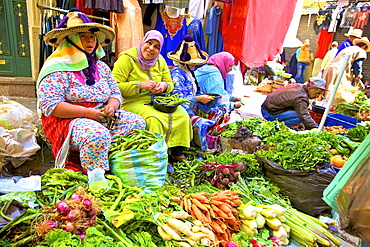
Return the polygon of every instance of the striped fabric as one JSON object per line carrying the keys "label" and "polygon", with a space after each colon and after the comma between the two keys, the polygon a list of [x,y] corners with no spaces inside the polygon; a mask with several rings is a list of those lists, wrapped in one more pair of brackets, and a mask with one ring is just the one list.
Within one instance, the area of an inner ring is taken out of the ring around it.
{"label": "striped fabric", "polygon": [[[75,47],[70,44],[65,40],[63,40],[55,51],[48,57],[43,66],[39,74],[37,82],[37,87],[42,78],[49,74],[53,72],[60,71],[79,71],[87,67],[88,67],[88,63],[86,55],[81,51],[80,51]],[[69,36],[70,40],[78,46],[82,48],[82,44],[80,40],[79,35],[76,33]],[[105,53],[101,46],[99,45],[96,52],[96,58],[99,59],[105,55]]]}
{"label": "striped fabric", "polygon": [[163,4],[166,5],[178,8],[189,8],[189,4],[190,0],[163,0]]}
{"label": "striped fabric", "polygon": [[167,171],[168,159],[166,142],[163,139],[158,141],[146,150],[139,149],[122,151],[113,154],[109,161],[111,168],[112,174],[120,178],[124,184],[135,187],[144,187],[144,191],[148,194],[153,193],[157,189],[164,185]]}

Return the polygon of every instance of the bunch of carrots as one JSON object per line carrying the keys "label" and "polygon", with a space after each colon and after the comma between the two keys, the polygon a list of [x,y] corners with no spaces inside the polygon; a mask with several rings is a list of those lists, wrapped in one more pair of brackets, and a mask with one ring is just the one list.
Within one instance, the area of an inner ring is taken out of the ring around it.
{"label": "bunch of carrots", "polygon": [[195,193],[183,197],[183,198],[180,202],[180,206],[194,218],[211,227],[221,245],[226,247],[226,243],[232,240],[231,233],[238,232],[241,222],[238,216],[238,212],[237,207],[243,203],[239,198],[236,191],[224,190],[226,191],[215,192],[211,196],[207,196],[205,192]]}

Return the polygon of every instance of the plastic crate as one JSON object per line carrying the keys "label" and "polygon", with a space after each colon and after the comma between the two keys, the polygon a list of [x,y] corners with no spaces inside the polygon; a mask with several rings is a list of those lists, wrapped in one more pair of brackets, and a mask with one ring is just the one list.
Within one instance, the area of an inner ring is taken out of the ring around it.
{"label": "plastic crate", "polygon": [[356,124],[361,122],[361,120],[347,116],[338,113],[334,113],[328,115],[326,120],[324,124],[324,126],[342,126],[347,129],[353,128],[356,127]]}
{"label": "plastic crate", "polygon": [[345,164],[336,175],[332,181],[323,192],[323,199],[333,210],[338,211],[336,198],[343,187],[347,182],[350,178],[358,166],[363,162],[370,159],[370,133],[365,139],[349,158]]}
{"label": "plastic crate", "polygon": [[317,113],[311,110],[308,110],[313,120],[318,124],[320,124],[323,114]]}

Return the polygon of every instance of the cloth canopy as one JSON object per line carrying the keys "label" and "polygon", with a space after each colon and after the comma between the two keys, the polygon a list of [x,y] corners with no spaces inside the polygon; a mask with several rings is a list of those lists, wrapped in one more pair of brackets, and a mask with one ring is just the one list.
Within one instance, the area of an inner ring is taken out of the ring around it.
{"label": "cloth canopy", "polygon": [[268,1],[269,2],[263,1],[248,0],[248,7],[244,31],[243,47],[240,59],[246,66],[254,68],[265,65],[267,61],[272,60],[275,55],[279,53],[281,49],[295,10],[296,0],[290,0]]}

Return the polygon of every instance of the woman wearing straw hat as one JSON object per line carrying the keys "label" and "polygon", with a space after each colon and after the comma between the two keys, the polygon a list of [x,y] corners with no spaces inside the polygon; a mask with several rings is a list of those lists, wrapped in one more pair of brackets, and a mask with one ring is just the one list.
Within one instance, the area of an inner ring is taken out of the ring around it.
{"label": "woman wearing straw hat", "polygon": [[[362,71],[363,61],[367,58],[367,54],[370,50],[370,45],[369,41],[367,37],[358,38],[353,41],[353,46],[348,47],[344,49],[337,55],[329,66],[325,70],[323,75],[323,79],[327,82],[327,89],[331,89],[331,88],[336,82],[341,68],[343,63],[343,57],[348,54],[350,57],[346,66],[342,77],[339,85],[346,87],[357,86],[358,83],[361,86]],[[329,97],[330,92],[326,92],[325,97]]]}
{"label": "woman wearing straw hat", "polygon": [[354,45],[353,42],[354,40],[362,37],[362,35],[363,31],[360,29],[356,29],[350,28],[348,32],[343,35],[349,38],[345,40],[339,45],[337,52],[335,56],[337,56],[340,52],[341,51],[346,48]]}
{"label": "woman wearing straw hat", "polygon": [[171,156],[175,162],[185,158],[184,153],[184,148],[189,148],[193,133],[188,115],[184,108],[180,106],[172,113],[167,113],[156,110],[153,106],[148,104],[151,100],[151,95],[161,93],[172,93],[174,86],[166,61],[160,54],[164,39],[161,33],[155,30],[150,30],[145,35],[139,46],[131,48],[121,53],[118,59],[114,65],[113,72],[114,77],[117,81],[124,100],[122,108],[138,114],[144,118],[146,122],[148,130],[163,135],[171,152]]}
{"label": "woman wearing straw hat", "polygon": [[[145,129],[145,122],[139,115],[119,109],[123,98],[108,66],[99,59],[105,55],[102,46],[109,44],[114,38],[114,32],[110,27],[93,22],[77,9],[71,9],[58,26],[47,34],[44,39],[46,43],[57,48],[45,62],[40,72],[37,84],[38,105],[41,116],[44,134],[52,145],[52,153],[56,160],[56,167],[65,167],[72,170],[91,170],[95,168],[101,168],[109,171],[108,154],[112,135],[124,135],[129,133],[134,129]],[[80,165],[66,160],[70,150],[79,152]]]}
{"label": "woman wearing straw hat", "polygon": [[[175,86],[173,93],[178,93],[180,97],[185,98],[191,102],[190,104],[183,104],[183,105],[190,117],[194,133],[194,144],[201,147],[202,150],[209,149],[206,139],[206,133],[209,128],[214,125],[218,116],[222,115],[226,112],[218,109],[217,105],[205,105],[214,99],[212,96],[201,93],[194,72],[194,67],[197,65],[201,65],[206,63],[208,59],[208,54],[205,52],[200,50],[199,45],[190,36],[186,36],[183,41],[181,41],[176,50],[168,53],[167,56],[174,61],[174,67],[171,72],[171,76]],[[218,114],[209,119],[208,118],[212,114],[207,114],[199,108],[205,108],[208,113],[211,109]]]}

